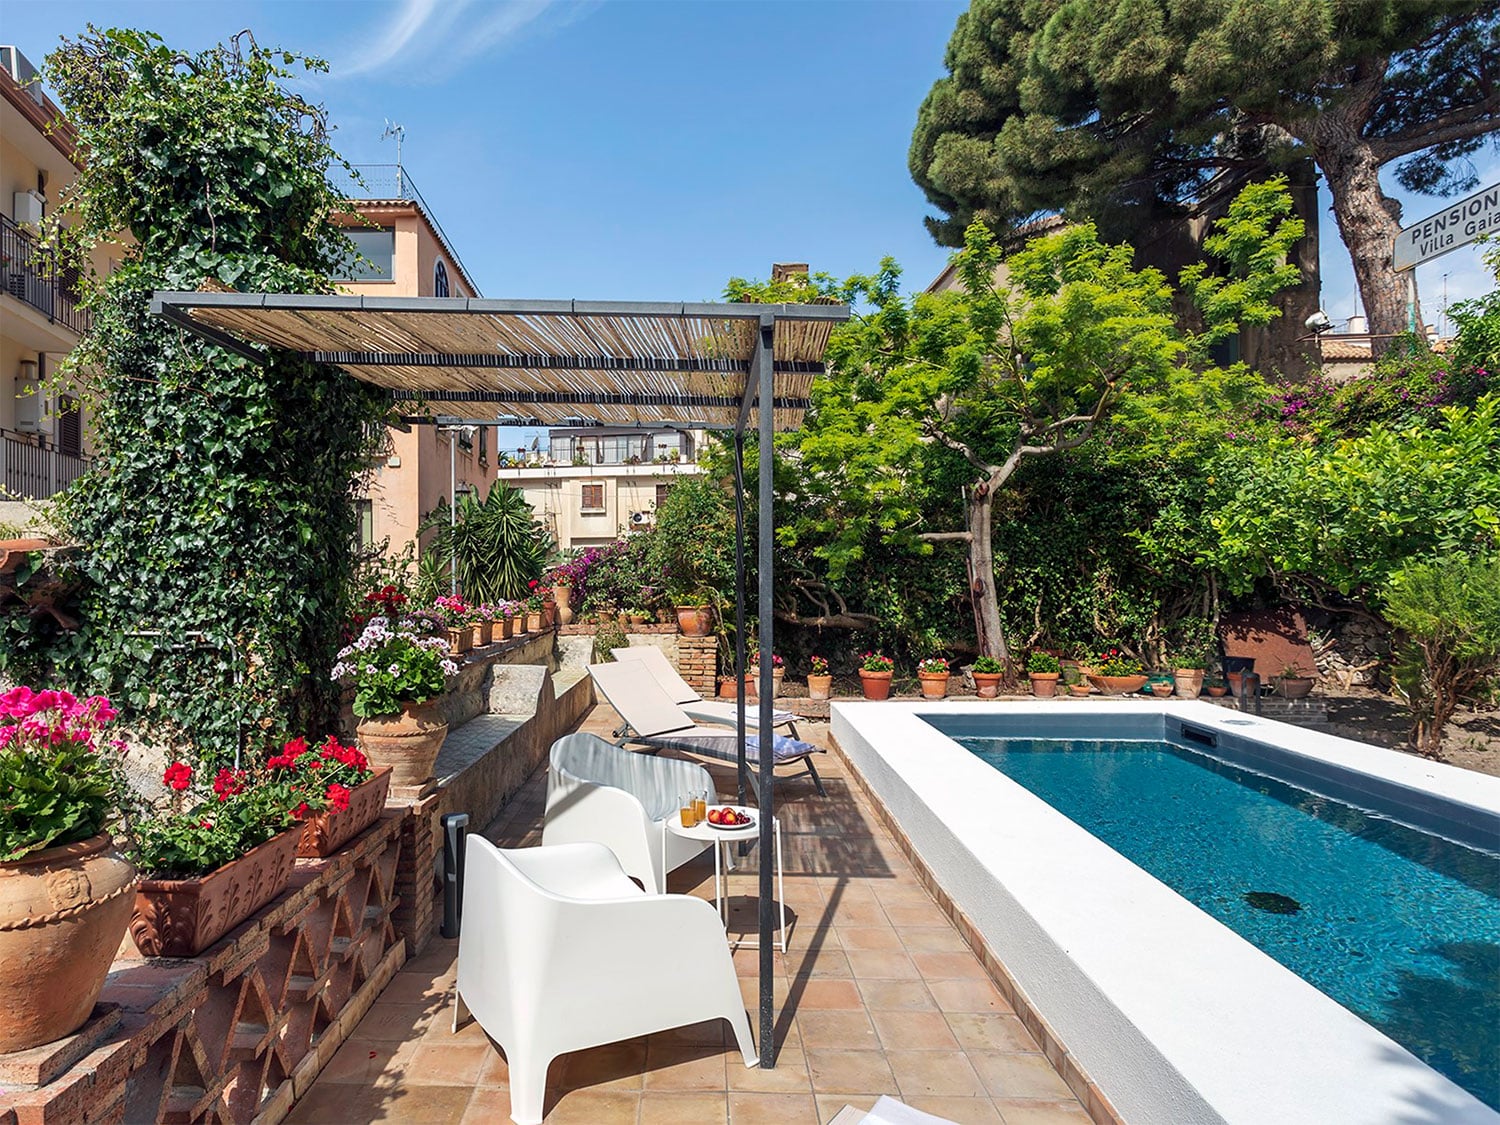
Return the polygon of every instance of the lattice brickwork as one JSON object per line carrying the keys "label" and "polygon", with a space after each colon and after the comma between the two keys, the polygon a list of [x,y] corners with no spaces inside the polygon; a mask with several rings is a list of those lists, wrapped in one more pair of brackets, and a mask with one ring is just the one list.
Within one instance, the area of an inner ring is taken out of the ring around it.
{"label": "lattice brickwork", "polygon": [[323,860],[299,860],[290,891],[201,957],[190,959],[118,959],[102,996],[100,1012],[115,1004],[122,1017],[96,1046],[54,1080],[27,1090],[7,1082],[0,1108],[0,1125],[167,1122],[189,1124],[281,1120],[406,958],[407,949],[394,924],[406,809],[393,809],[342,852]]}

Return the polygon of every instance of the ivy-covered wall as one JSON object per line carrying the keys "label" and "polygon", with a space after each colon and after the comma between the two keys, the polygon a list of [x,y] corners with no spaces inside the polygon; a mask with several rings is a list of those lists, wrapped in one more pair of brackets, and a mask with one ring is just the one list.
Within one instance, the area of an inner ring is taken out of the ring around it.
{"label": "ivy-covered wall", "polygon": [[[0,661],[13,679],[54,680],[109,694],[138,725],[208,759],[232,754],[243,722],[253,748],[284,731],[318,733],[335,722],[337,696],[328,674],[345,619],[356,532],[351,490],[384,409],[378,394],[339,371],[271,353],[259,365],[213,346],[149,314],[152,290],[196,289],[206,283],[254,292],[328,292],[328,276],[350,245],[327,220],[340,203],[325,174],[336,161],[320,110],[285,88],[289,65],[321,70],[321,63],[259,48],[247,33],[227,45],[193,55],[174,52],[154,35],[93,29],[49,55],[46,74],[78,132],[88,162],[66,203],[78,221],[57,236],[71,252],[127,231],[122,266],[92,287],[93,330],[73,358],[75,371],[90,382],[97,454],[96,470],[65,496],[61,512],[70,535],[82,546],[77,633],[65,635],[43,621],[8,617]],[[174,649],[168,646],[191,630],[202,630],[212,643]]]}

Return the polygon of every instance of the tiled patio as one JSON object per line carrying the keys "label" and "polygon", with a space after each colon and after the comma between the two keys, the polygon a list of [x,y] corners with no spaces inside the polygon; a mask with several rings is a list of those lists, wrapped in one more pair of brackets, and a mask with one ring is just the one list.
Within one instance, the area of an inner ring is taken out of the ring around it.
{"label": "tiled patio", "polygon": [[[819,757],[829,797],[820,800],[805,777],[777,787],[785,850],[786,899],[793,926],[788,954],[776,953],[777,1063],[773,1070],[746,1069],[718,1023],[687,1027],[564,1056],[550,1068],[546,1121],[587,1125],[705,1123],[796,1125],[829,1121],[846,1103],[867,1108],[882,1093],[960,1123],[1077,1124],[1089,1118],[918,878],[831,754]],[[438,939],[399,973],[289,1117],[291,1122],[505,1122],[510,1114],[505,1059],[472,1021],[452,1035],[448,1008],[457,942]],[[505,847],[539,843],[546,777],[538,772],[486,834]],[[754,853],[732,878],[732,932],[754,927]],[[670,877],[669,890],[712,898],[712,862],[708,852]],[[757,954],[746,949],[734,955],[754,1027]],[[603,706],[592,711],[582,728],[608,734],[615,714]],[[724,791],[734,782],[731,768],[711,769]],[[808,724],[802,737],[821,742],[827,726]]]}

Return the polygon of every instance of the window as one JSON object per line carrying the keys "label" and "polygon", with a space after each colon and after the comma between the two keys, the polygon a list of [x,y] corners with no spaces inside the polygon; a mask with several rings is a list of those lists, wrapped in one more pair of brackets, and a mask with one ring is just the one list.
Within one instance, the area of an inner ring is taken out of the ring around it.
{"label": "window", "polygon": [[654,507],[659,509],[663,504],[666,498],[670,485],[665,483],[658,483],[655,487]]}
{"label": "window", "polygon": [[394,228],[348,228],[344,232],[354,244],[354,252],[334,269],[333,276],[335,280],[356,281],[393,281],[394,239]]}
{"label": "window", "polygon": [[488,459],[488,442],[487,438],[489,426],[480,426],[478,429],[478,456],[481,463],[487,463]]}
{"label": "window", "polygon": [[605,512],[604,483],[584,483],[582,487],[582,496],[581,511],[585,513],[601,513]]}
{"label": "window", "polygon": [[449,297],[450,289],[447,271],[444,263],[439,259],[434,266],[434,283],[433,296],[438,297]]}
{"label": "window", "polygon": [[368,549],[374,546],[373,503],[371,499],[356,499],[355,504],[358,528],[358,545],[360,549]]}

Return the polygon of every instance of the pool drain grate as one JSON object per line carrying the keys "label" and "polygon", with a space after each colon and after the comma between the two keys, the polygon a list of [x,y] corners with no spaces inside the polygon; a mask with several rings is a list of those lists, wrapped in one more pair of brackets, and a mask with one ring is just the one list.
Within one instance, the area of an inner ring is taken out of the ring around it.
{"label": "pool drain grate", "polygon": [[1288,915],[1300,912],[1302,904],[1294,898],[1279,893],[1262,891],[1250,891],[1244,893],[1242,897],[1246,903],[1255,909],[1274,914]]}

